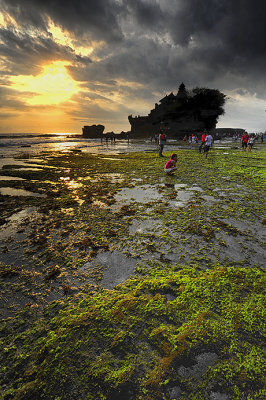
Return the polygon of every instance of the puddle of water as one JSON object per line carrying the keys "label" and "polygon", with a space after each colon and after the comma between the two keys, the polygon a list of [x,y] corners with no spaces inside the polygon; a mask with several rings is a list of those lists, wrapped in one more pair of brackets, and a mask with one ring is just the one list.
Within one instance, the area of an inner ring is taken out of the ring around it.
{"label": "puddle of water", "polygon": [[219,188],[215,188],[214,190],[213,188],[213,192],[217,193],[220,197],[229,197],[230,195],[229,190],[231,189],[223,188],[225,189]]}
{"label": "puddle of water", "polygon": [[[134,201],[138,202],[145,203],[152,201],[157,201],[166,199],[164,193],[160,193],[154,186],[149,185],[145,185],[141,187],[128,188],[124,188],[116,194],[116,202],[123,201]],[[171,206],[176,207],[182,207],[186,205],[193,195],[193,191],[204,191],[199,187],[195,186],[187,189],[187,184],[163,184],[162,186],[172,188],[178,193],[176,199],[169,202]],[[211,196],[207,196],[206,200],[210,200],[210,197],[213,201],[215,199]],[[179,190],[181,189],[186,189],[188,190]]]}
{"label": "puddle of water", "polygon": [[98,254],[93,261],[86,263],[81,269],[84,271],[89,270],[92,268],[100,267],[104,267],[103,272],[103,278],[100,283],[103,287],[111,289],[118,284],[126,281],[134,272],[136,266],[137,260],[130,258],[126,257],[124,254],[117,251],[113,251],[112,253],[108,252],[103,252]]}
{"label": "puddle of water", "polygon": [[8,218],[8,222],[1,227],[0,236],[1,240],[5,239],[15,234],[19,225],[23,222],[23,220],[31,215],[36,209],[36,207],[27,207],[25,209],[14,214],[10,217]]}
{"label": "puddle of water", "polygon": [[4,176],[0,176],[0,181],[6,181],[4,180],[13,181],[25,180],[24,178],[18,177]]}
{"label": "puddle of water", "polygon": [[61,177],[60,180],[64,181],[70,189],[75,189],[79,188],[83,186],[83,184],[78,182],[74,180],[70,180],[70,178],[68,177]]}
{"label": "puddle of water", "polygon": [[0,194],[4,196],[22,196],[39,197],[45,197],[45,195],[28,191],[21,189],[15,189],[10,187],[6,187],[4,188],[0,188]]}
{"label": "puddle of water", "polygon": [[187,184],[176,184],[174,185],[175,189],[175,190],[179,190],[180,189],[188,187],[187,186]]}
{"label": "puddle of water", "polygon": [[191,197],[192,193],[188,191],[184,191],[184,190],[182,191],[178,191],[177,194],[177,200],[171,201],[170,204],[174,207],[178,208],[186,206]]}
{"label": "puddle of water", "polygon": [[152,201],[161,200],[164,198],[164,195],[159,193],[157,189],[150,185],[145,185],[144,187],[124,188],[121,189],[116,195],[116,200],[117,202],[121,201],[130,200],[138,202],[145,203]]}
{"label": "puddle of water", "polygon": [[162,224],[160,220],[142,220],[142,221],[135,219],[137,220],[133,220],[131,225],[129,227],[129,232],[130,234],[139,233],[146,233],[153,232],[162,226]]}
{"label": "puddle of water", "polygon": [[25,162],[22,160],[17,160],[11,157],[4,157],[0,159],[0,168],[3,168],[4,166],[13,165],[21,166],[25,166]]}
{"label": "puddle of water", "polygon": [[119,160],[123,161],[123,159],[116,158],[106,157],[101,157],[101,159],[112,160],[117,161],[121,161]]}
{"label": "puddle of water", "polygon": [[[18,169],[10,168],[12,171],[19,171],[17,172],[22,171],[42,171],[42,168],[37,168],[25,167],[25,168],[23,167]],[[5,171],[7,169],[6,167]]]}
{"label": "puddle of water", "polygon": [[215,201],[215,198],[213,196],[205,195],[200,196],[205,200],[208,201]]}
{"label": "puddle of water", "polygon": [[194,191],[203,192],[203,189],[201,187],[197,186],[193,186],[191,187],[187,190]]}

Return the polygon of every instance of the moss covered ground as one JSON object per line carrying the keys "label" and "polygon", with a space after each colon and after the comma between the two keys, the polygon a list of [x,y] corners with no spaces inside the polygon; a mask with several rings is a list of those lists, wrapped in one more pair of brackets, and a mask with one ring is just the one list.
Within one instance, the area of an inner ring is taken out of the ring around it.
{"label": "moss covered ground", "polygon": [[[213,147],[207,159],[195,149],[172,147],[178,155],[177,170],[174,176],[164,176],[163,166],[171,152],[165,153],[165,158],[159,158],[156,151],[114,155],[96,155],[80,152],[45,154],[39,171],[27,171],[10,166],[0,173],[25,178],[20,181],[1,181],[1,185],[26,190],[43,195],[38,197],[0,196],[1,220],[4,233],[0,257],[1,313],[1,395],[3,399],[64,399],[110,400],[114,399],[161,400],[166,399],[246,400],[265,399],[265,355],[264,350],[265,320],[264,316],[265,288],[265,167],[266,154],[264,145],[257,144],[251,153],[245,153],[229,142],[225,147]],[[18,218],[16,229],[12,228],[12,215]]]}

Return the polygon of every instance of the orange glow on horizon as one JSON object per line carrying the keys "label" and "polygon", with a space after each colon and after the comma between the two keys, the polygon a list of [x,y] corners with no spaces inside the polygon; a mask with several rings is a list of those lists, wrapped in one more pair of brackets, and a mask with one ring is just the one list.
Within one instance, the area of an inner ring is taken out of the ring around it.
{"label": "orange glow on horizon", "polygon": [[21,92],[24,92],[23,100],[30,105],[46,105],[59,104],[68,100],[80,90],[78,83],[70,77],[65,67],[70,64],[62,61],[57,61],[44,66],[42,72],[36,76],[20,75],[11,78],[12,88]]}

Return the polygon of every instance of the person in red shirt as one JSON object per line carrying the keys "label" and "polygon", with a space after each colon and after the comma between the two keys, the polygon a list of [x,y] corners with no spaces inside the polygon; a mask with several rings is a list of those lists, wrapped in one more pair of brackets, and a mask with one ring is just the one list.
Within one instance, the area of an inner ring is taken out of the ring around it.
{"label": "person in red shirt", "polygon": [[161,132],[162,133],[159,133],[158,143],[159,145],[159,156],[162,157],[163,157],[162,151],[163,152],[164,145],[166,142],[166,135]]}
{"label": "person in red shirt", "polygon": [[199,152],[201,153],[202,148],[205,144],[205,142],[207,135],[206,133],[203,133],[201,137],[201,143],[199,147]]}
{"label": "person in red shirt", "polygon": [[241,140],[242,146],[242,150],[245,151],[246,151],[249,138],[249,137],[248,133],[245,132],[242,136],[242,142]]}
{"label": "person in red shirt", "polygon": [[168,175],[172,175],[173,171],[175,171],[177,169],[176,166],[177,158],[177,154],[173,153],[175,154],[172,154],[171,158],[167,161],[165,165],[164,170]]}

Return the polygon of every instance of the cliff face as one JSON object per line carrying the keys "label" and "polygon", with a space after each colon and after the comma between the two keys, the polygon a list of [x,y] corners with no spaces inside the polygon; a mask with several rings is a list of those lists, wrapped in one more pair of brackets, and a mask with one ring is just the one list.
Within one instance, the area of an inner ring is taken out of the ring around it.
{"label": "cliff face", "polygon": [[83,135],[86,138],[102,138],[103,136],[103,132],[105,128],[104,126],[99,124],[99,125],[84,126],[82,129]]}
{"label": "cliff face", "polygon": [[175,96],[172,92],[159,101],[160,104],[155,104],[155,108],[151,110],[148,116],[128,117],[131,127],[131,133],[132,137],[147,137],[153,135],[161,129],[165,131],[169,137],[178,138],[182,138],[185,134],[189,134],[193,132],[200,132],[203,130],[210,130],[215,129],[219,116],[224,113],[223,106],[225,102],[225,95],[215,89],[199,88],[195,88],[190,91],[187,91],[184,84],[181,84],[178,92]]}

